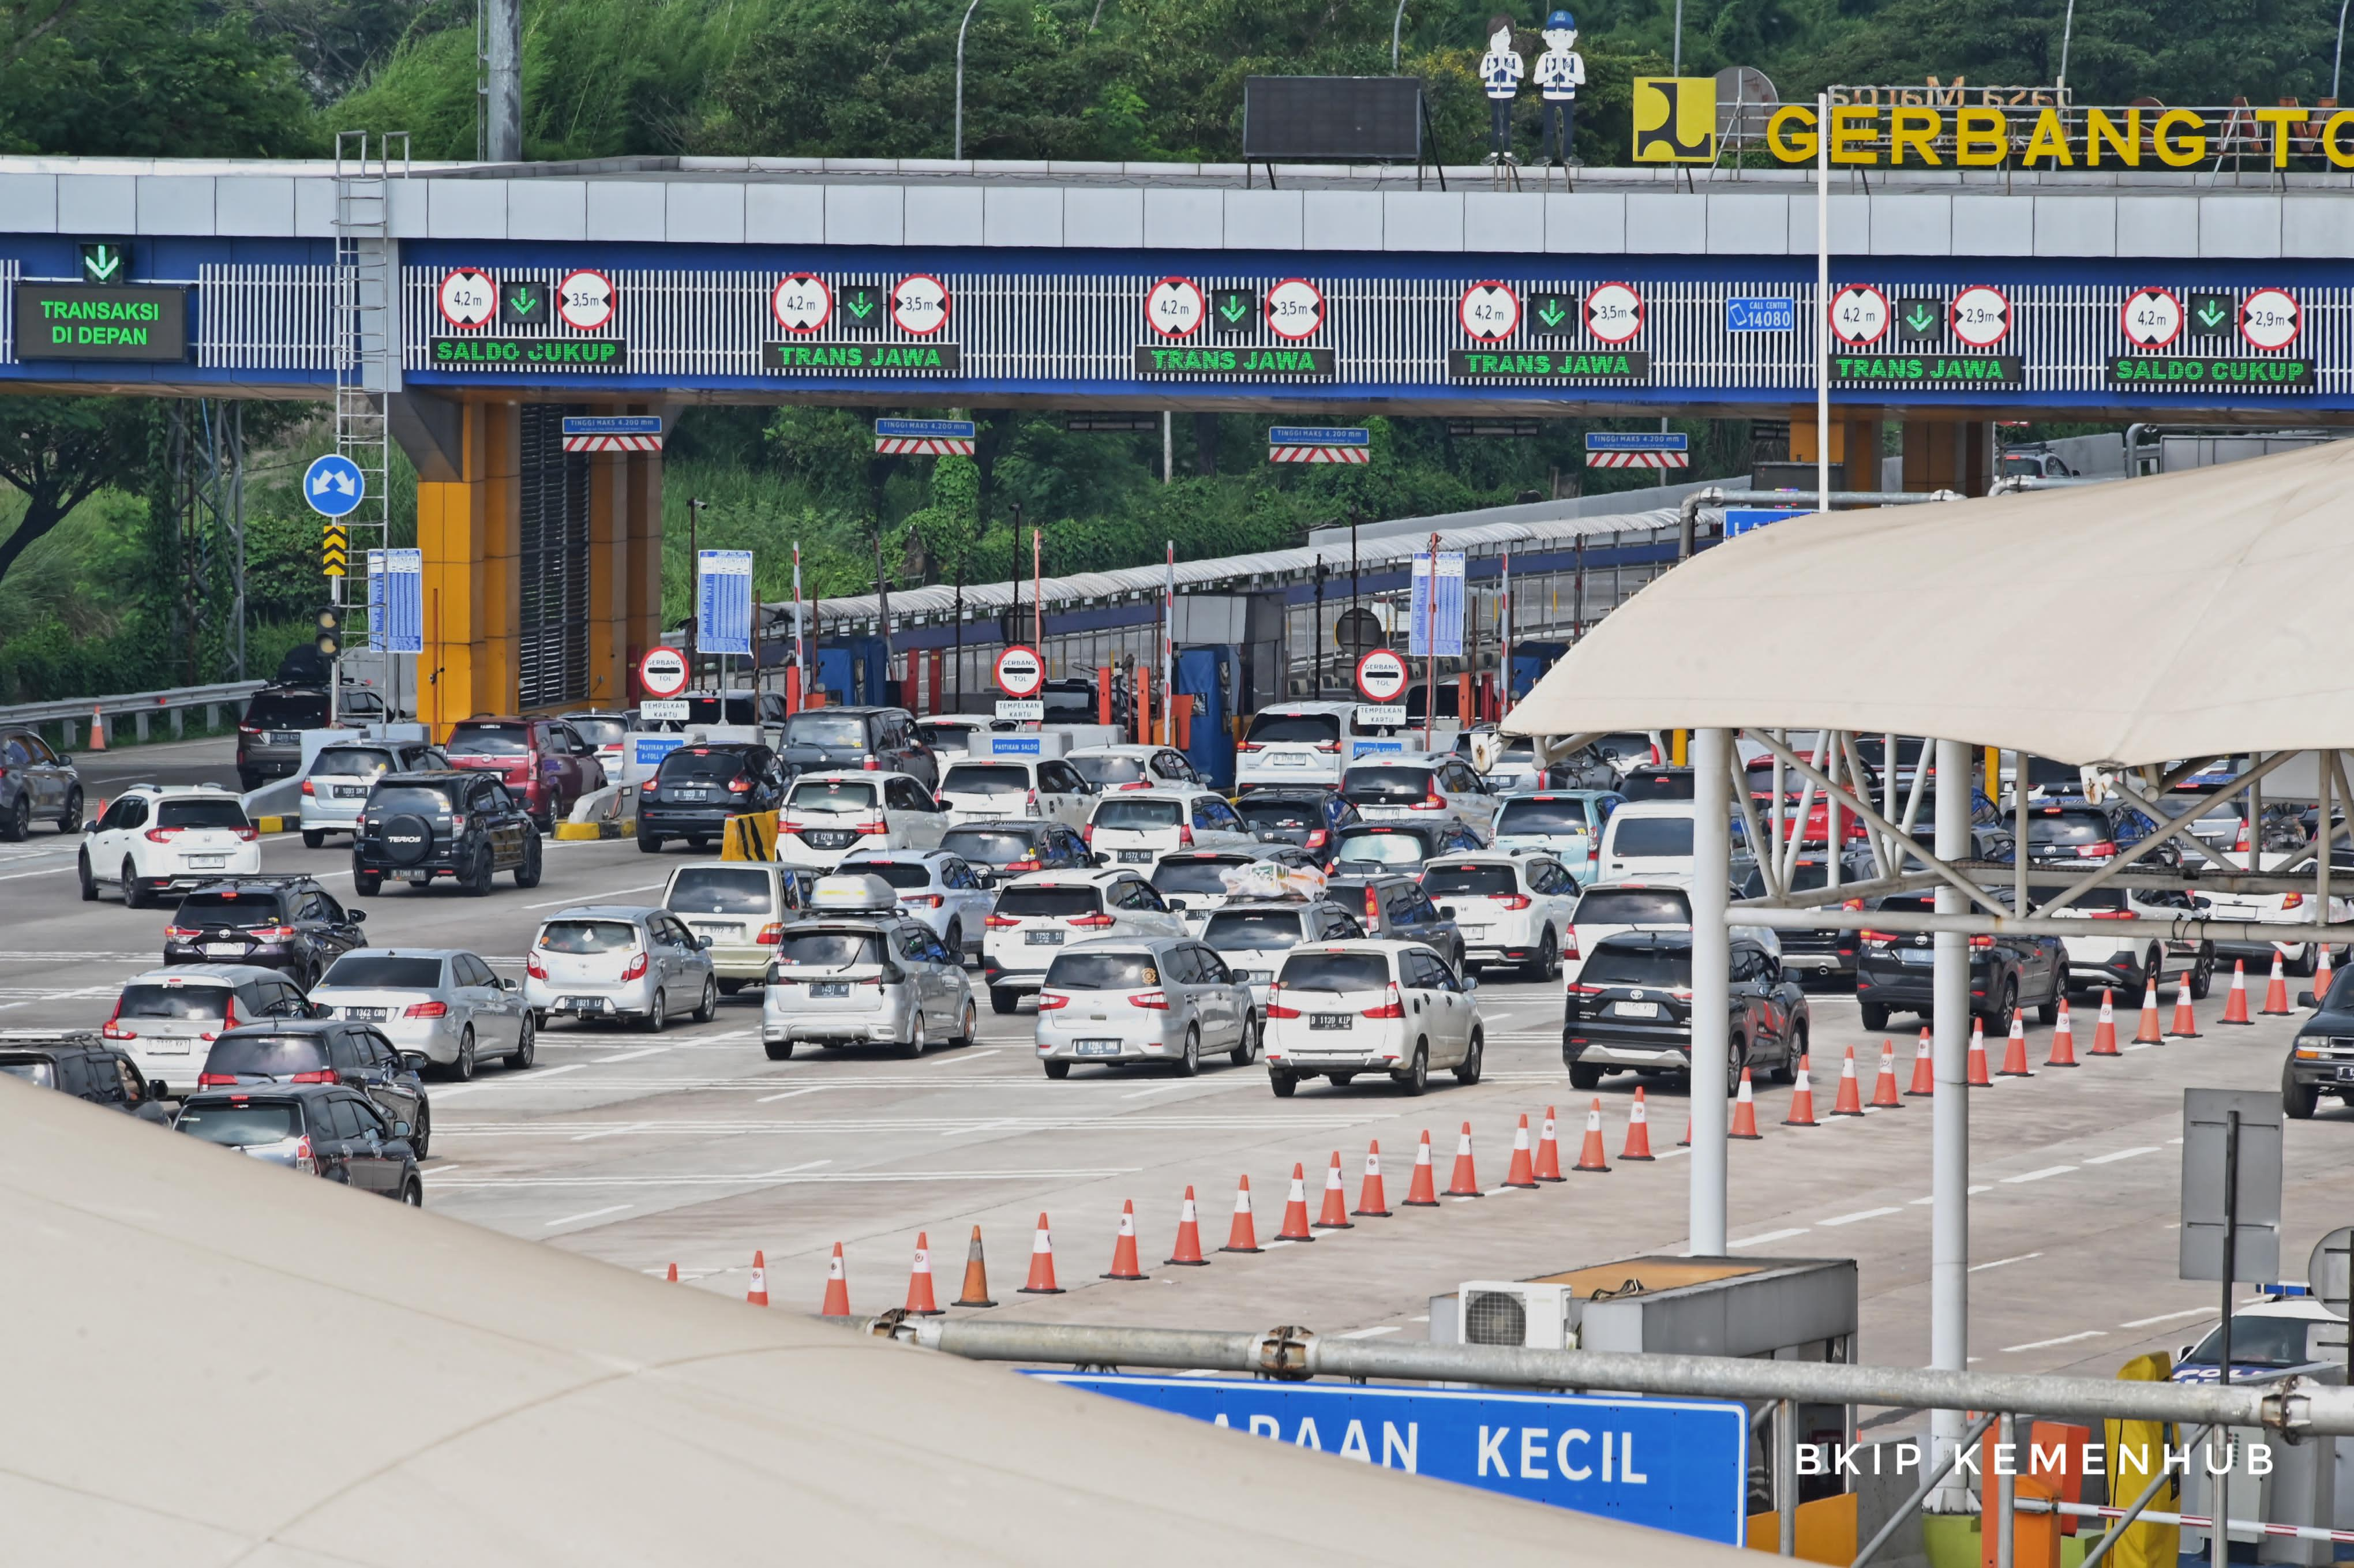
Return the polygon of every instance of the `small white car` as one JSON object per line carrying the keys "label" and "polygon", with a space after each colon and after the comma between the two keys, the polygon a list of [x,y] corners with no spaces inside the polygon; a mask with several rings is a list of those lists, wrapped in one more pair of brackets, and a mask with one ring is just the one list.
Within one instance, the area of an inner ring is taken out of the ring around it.
{"label": "small white car", "polygon": [[495,975],[478,954],[459,949],[367,948],[345,953],[312,990],[311,1001],[345,1019],[370,1023],[399,1050],[418,1052],[459,1082],[472,1078],[478,1061],[496,1058],[511,1069],[529,1068],[535,1056],[535,1022],[517,984]]}
{"label": "small white car", "polygon": [[1257,837],[1224,797],[1213,790],[1189,785],[1132,792],[1116,790],[1097,800],[1085,834],[1091,849],[1112,865],[1150,866],[1162,854],[1182,850],[1231,850],[1247,852],[1258,846]]}
{"label": "small white car", "polygon": [[1100,792],[1122,789],[1159,789],[1203,786],[1205,782],[1183,753],[1171,747],[1153,744],[1120,744],[1077,748],[1069,752],[1065,759]]}
{"label": "small white car", "polygon": [[1342,941],[1363,938],[1365,931],[1357,916],[1338,902],[1278,899],[1230,902],[1209,914],[1199,937],[1252,985],[1256,1001],[1264,1009],[1269,989],[1287,952],[1306,943]]}
{"label": "small white car", "polygon": [[1384,1073],[1408,1096],[1423,1094],[1433,1069],[1451,1069],[1465,1086],[1478,1082],[1483,1063],[1484,1033],[1476,1000],[1477,980],[1459,977],[1439,956],[1419,943],[1369,939],[1298,948],[1288,955],[1269,991],[1266,1010],[1266,1050],[1272,1092],[1288,1098],[1303,1078],[1327,1076],[1339,1087],[1363,1073]]}
{"label": "small white car", "polygon": [[1581,891],[1574,877],[1559,862],[1543,854],[1487,853],[1445,856],[1425,863],[1419,879],[1426,893],[1455,919],[1463,939],[1467,971],[1476,973],[1486,964],[1520,965],[1523,978],[1542,982],[1559,976],[1562,950]]}
{"label": "small white car", "polygon": [[300,826],[305,848],[322,848],[329,832],[354,832],[375,781],[387,774],[447,769],[451,766],[444,753],[424,742],[357,741],[320,748],[301,785]]}
{"label": "small white car", "polygon": [[[1573,910],[1568,935],[1562,950],[1562,967],[1566,983],[1575,983],[1586,955],[1608,937],[1633,931],[1691,931],[1690,879],[1653,878],[1626,880],[1591,885],[1579,895]],[[1734,933],[1754,942],[1780,963],[1782,949],[1778,935],[1771,927],[1740,926],[1728,928]],[[1737,888],[1729,891],[1730,899],[1744,896]]]}
{"label": "small white car", "polygon": [[987,919],[998,898],[993,884],[986,885],[968,862],[946,850],[862,852],[844,858],[838,874],[877,877],[896,890],[898,911],[929,927],[960,961],[980,950]]}
{"label": "small white car", "polygon": [[969,715],[951,715],[916,719],[915,727],[917,737],[935,751],[943,764],[971,750],[975,741],[991,733],[1013,728],[1012,722]]}
{"label": "small white car", "polygon": [[1047,819],[1076,827],[1084,823],[1095,798],[1091,787],[1067,762],[1055,758],[973,758],[951,763],[944,771],[938,800],[946,810],[949,827],[991,819]]}
{"label": "small white car", "polygon": [[566,909],[542,924],[527,954],[524,996],[540,1027],[554,1017],[573,1017],[582,1022],[631,1020],[659,1033],[672,1016],[691,1011],[695,1022],[708,1022],[716,1012],[717,986],[709,955],[710,938],[695,937],[675,915],[660,907],[585,904]]}
{"label": "small white car", "polygon": [[1108,938],[1077,943],[1056,955],[1043,980],[1034,1038],[1036,1053],[1048,1079],[1065,1079],[1074,1063],[1166,1064],[1181,1076],[1195,1076],[1204,1055],[1222,1051],[1239,1067],[1257,1060],[1260,1047],[1260,1024],[1251,987],[1216,954],[1200,942],[1170,938]]}
{"label": "small white car", "polygon": [[257,873],[261,869],[258,836],[238,796],[217,785],[167,786],[131,785],[84,832],[78,866],[82,900],[95,901],[101,885],[114,886],[129,907],[148,907],[159,895],[184,890],[225,875]]}
{"label": "small white car", "polygon": [[[2209,907],[2203,912],[2211,919],[2277,925],[2286,927],[2313,924],[2314,895],[2310,893],[2266,893],[2235,892],[2220,888],[2197,895]],[[2214,954],[2219,961],[2245,960],[2253,985],[2268,969],[2277,954],[2288,974],[2303,977],[2314,974],[2321,945],[2307,939],[2283,939],[2262,942],[2215,942]],[[2329,902],[2331,924],[2354,919],[2354,901],[2333,890]],[[2264,856],[2264,870],[2279,870],[2300,856],[2289,851],[2266,851]],[[2217,850],[2232,864],[2246,868],[2253,859],[2249,851]],[[2330,952],[2333,970],[2349,963],[2349,948],[2336,946]],[[2295,934],[2284,929],[2284,938]]]}
{"label": "small white car", "polygon": [[982,967],[993,1010],[1002,1015],[1014,1012],[1023,995],[1036,991],[1056,955],[1066,946],[1101,937],[1185,937],[1182,918],[1135,869],[1030,873],[1003,886],[984,926]]}
{"label": "small white car", "polygon": [[1433,757],[1404,756],[1358,763],[1349,768],[1342,779],[1341,794],[1365,822],[1451,822],[1466,827],[1486,840],[1491,833],[1497,813],[1497,800],[1466,760],[1449,754]]}
{"label": "small white car", "polygon": [[899,913],[897,893],[873,874],[847,874],[819,878],[811,892],[811,911],[786,927],[766,981],[760,1033],[768,1059],[789,1060],[798,1042],[835,1048],[856,1044],[888,1044],[899,1057],[918,1057],[931,1042],[967,1045],[976,1037],[977,1013],[962,962],[928,926]]}
{"label": "small white car", "polygon": [[[1694,872],[1695,804],[1690,800],[1652,800],[1628,801],[1612,811],[1604,826],[1594,874],[1597,879],[1611,880],[1691,876]],[[1729,822],[1733,884],[1744,882],[1754,863],[1742,821],[1736,817]]]}
{"label": "small white car", "polygon": [[309,1016],[304,994],[294,980],[277,971],[250,965],[196,963],[148,971],[129,980],[100,1033],[110,1044],[128,1054],[159,1095],[192,1093],[212,1043],[221,1033],[242,1024]]}
{"label": "small white car", "polygon": [[948,813],[918,780],[902,774],[841,770],[803,774],[793,780],[779,809],[776,845],[777,862],[797,867],[830,870],[850,853],[860,851],[937,848],[948,823]]}
{"label": "small white car", "polygon": [[1595,878],[1600,833],[1610,815],[1625,802],[1613,792],[1548,790],[1506,797],[1502,801],[1495,823],[1493,848],[1501,851],[1533,850],[1552,855],[1583,882]]}
{"label": "small white car", "polygon": [[[2120,1009],[2138,1005],[2148,983],[2154,980],[2164,989],[2187,977],[2193,999],[2208,997],[2216,966],[2216,944],[2177,936],[2174,924],[2200,915],[2188,890],[2125,888],[2112,884],[2088,890],[2070,904],[2041,912],[2050,917],[2083,921],[2086,935],[2062,938],[2067,964],[2066,988],[2080,994],[2110,988]],[[2051,885],[2035,885],[2031,893],[2039,900],[2055,894]],[[2222,896],[2201,892],[2199,899]]]}

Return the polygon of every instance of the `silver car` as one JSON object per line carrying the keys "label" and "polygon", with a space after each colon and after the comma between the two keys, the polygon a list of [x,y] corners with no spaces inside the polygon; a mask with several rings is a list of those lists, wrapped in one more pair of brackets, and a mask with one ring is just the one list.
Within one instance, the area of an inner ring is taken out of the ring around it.
{"label": "silver car", "polygon": [[840,874],[878,876],[896,890],[901,912],[926,924],[960,959],[980,951],[985,922],[996,905],[995,875],[985,876],[960,856],[945,850],[860,852],[844,858],[838,869]]}
{"label": "silver car", "polygon": [[1228,903],[1209,914],[1200,938],[1251,985],[1255,1001],[1264,1012],[1269,989],[1287,952],[1306,943],[1357,939],[1365,936],[1362,923],[1348,908],[1331,900],[1252,900]]}
{"label": "silver car", "polygon": [[337,959],[311,992],[312,1005],[331,1010],[327,1014],[372,1024],[399,1050],[418,1052],[458,1082],[472,1078],[478,1060],[496,1057],[511,1069],[529,1068],[535,1057],[535,1022],[516,982],[495,976],[482,959],[469,951],[450,949],[371,948],[352,950]]}
{"label": "silver car", "polygon": [[1235,1065],[1248,1065],[1261,1052],[1261,1020],[1249,983],[1203,942],[1177,938],[1130,939],[1113,938],[1081,942],[1059,951],[1043,978],[1034,1039],[1038,1058],[1050,1080],[1066,1078],[1074,1062],[1166,1065],[1184,1077],[1197,1075],[1204,1054],[1225,1050]]}
{"label": "silver car", "polygon": [[542,924],[527,955],[524,998],[541,1028],[552,1018],[569,1017],[583,1021],[634,1021],[659,1033],[673,1014],[690,1009],[696,1022],[708,1022],[716,1012],[717,988],[706,938],[697,938],[668,909],[646,906],[587,905],[567,908]]}
{"label": "silver car", "polygon": [[976,1008],[960,955],[951,952],[928,926],[896,912],[897,895],[878,878],[845,875],[822,879],[818,890],[821,900],[843,883],[869,884],[869,909],[807,917],[786,927],[763,997],[761,1036],[768,1058],[786,1061],[799,1042],[836,1048],[854,1044],[888,1044],[903,1058],[918,1057],[928,1044],[970,1044],[977,1033]]}
{"label": "silver car", "polygon": [[128,980],[101,1033],[108,1043],[127,1054],[159,1095],[191,1093],[214,1040],[227,1029],[270,1019],[310,1016],[303,991],[292,979],[275,970],[243,964],[194,963],[149,971]]}
{"label": "silver car", "polygon": [[440,750],[422,741],[358,741],[323,747],[316,753],[301,787],[300,825],[306,848],[321,848],[328,832],[354,832],[376,780],[387,774],[446,769],[451,765]]}

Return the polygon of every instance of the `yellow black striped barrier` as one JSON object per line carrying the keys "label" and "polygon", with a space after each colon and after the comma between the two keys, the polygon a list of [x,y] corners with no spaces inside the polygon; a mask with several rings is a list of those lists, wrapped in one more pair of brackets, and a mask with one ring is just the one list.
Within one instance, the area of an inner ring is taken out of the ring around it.
{"label": "yellow black striped barrier", "polygon": [[723,837],[722,860],[773,862],[778,831],[778,813],[772,810],[731,816],[727,819]]}

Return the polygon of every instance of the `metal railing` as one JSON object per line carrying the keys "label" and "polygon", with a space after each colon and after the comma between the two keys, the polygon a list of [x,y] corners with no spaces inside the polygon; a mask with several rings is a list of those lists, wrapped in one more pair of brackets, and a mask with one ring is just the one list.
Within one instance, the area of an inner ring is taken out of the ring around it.
{"label": "metal railing", "polygon": [[67,699],[0,707],[0,724],[37,728],[51,723],[63,724],[69,745],[79,725],[101,715],[111,727],[125,718],[133,720],[138,738],[147,738],[149,718],[159,715],[169,718],[175,736],[181,733],[186,713],[193,708],[239,705],[262,688],[264,681],[249,680],[137,693]]}

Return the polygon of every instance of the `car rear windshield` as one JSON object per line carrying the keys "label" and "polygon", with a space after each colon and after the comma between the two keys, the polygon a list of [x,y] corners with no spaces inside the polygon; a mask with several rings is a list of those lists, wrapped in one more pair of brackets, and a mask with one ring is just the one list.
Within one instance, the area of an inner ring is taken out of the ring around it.
{"label": "car rear windshield", "polygon": [[746,774],[747,758],[738,752],[694,747],[675,749],[663,758],[658,768],[658,778],[663,782],[729,781]]}
{"label": "car rear windshield", "polygon": [[1682,891],[1671,889],[1602,888],[1585,893],[1577,906],[1573,918],[1577,925],[1621,925],[1625,926],[1690,925],[1691,917],[1688,897]]}
{"label": "car rear windshield", "polygon": [[1285,961],[1278,980],[1285,988],[1331,992],[1380,991],[1391,982],[1389,960],[1380,953],[1295,953]]}
{"label": "car rear windshield", "polygon": [[1507,800],[1495,827],[1498,834],[1557,832],[1585,832],[1589,822],[1585,800],[1535,797]]}
{"label": "car rear windshield", "polygon": [[2028,823],[2028,841],[2031,845],[2089,845],[2109,840],[2110,829],[2106,817],[2100,812],[2086,810],[2062,810],[2050,813],[2038,812],[2030,816]]}
{"label": "car rear windshield", "polygon": [[1030,771],[1023,767],[1004,764],[968,764],[952,765],[942,781],[939,792],[980,795],[991,797],[1018,797],[1025,795],[1033,787]]}
{"label": "car rear windshield", "polygon": [[772,908],[773,892],[769,872],[757,868],[695,867],[679,871],[666,901],[667,907],[680,914],[766,914]]}
{"label": "car rear windshield", "polygon": [[544,928],[536,945],[544,950],[568,955],[590,955],[630,951],[639,944],[636,926],[627,922],[582,919],[559,919],[549,922]]}
{"label": "car rear windshield", "polygon": [[1343,776],[1342,797],[1353,804],[1421,800],[1429,793],[1435,775],[1429,768],[1401,767],[1351,768]]}
{"label": "car rear windshield", "polygon": [[1617,818],[1616,834],[1609,853],[1620,858],[1688,857],[1693,853],[1693,822],[1689,817],[1649,818],[1622,815]]}
{"label": "car rear windshield", "polygon": [[232,990],[225,985],[178,985],[134,982],[124,989],[116,1012],[119,1018],[165,1020],[223,1020]]}
{"label": "car rear windshield", "polygon": [[1178,826],[1185,820],[1184,802],[1175,800],[1129,799],[1106,800],[1098,804],[1091,818],[1092,826],[1102,829],[1152,832]]}
{"label": "car rear windshield", "polygon": [[871,810],[876,803],[876,791],[872,784],[856,781],[828,780],[798,782],[792,787],[787,800],[788,808],[839,810]]}
{"label": "car rear windshield", "polygon": [[1593,743],[1595,750],[1602,756],[1621,765],[1649,760],[1653,751],[1653,744],[1647,733],[1623,732],[1604,736]]}
{"label": "car rear windshield", "polygon": [[[55,1085],[55,1068],[49,1061],[18,1060],[0,1060],[0,1074],[21,1079],[41,1088],[53,1088]],[[2354,975],[2354,969],[2349,969],[2349,975]]]}
{"label": "car rear windshield", "polygon": [[1094,886],[1016,886],[1005,889],[998,900],[996,913],[1008,917],[1069,918],[1096,914],[1098,910],[1099,894]]}
{"label": "car rear windshield", "polygon": [[1082,991],[1136,991],[1161,984],[1156,960],[1150,953],[1073,953],[1057,956],[1041,982],[1045,988]]}
{"label": "car rear windshield", "polygon": [[1222,874],[1227,868],[1247,863],[1243,858],[1223,860],[1192,860],[1164,861],[1154,869],[1150,880],[1155,888],[1164,894],[1189,895],[1222,895],[1226,892]]}
{"label": "car rear windshield", "polygon": [[615,717],[594,717],[584,715],[570,715],[565,720],[588,743],[598,746],[616,746],[621,743],[630,726],[624,720]]}
{"label": "car rear windshield", "polygon": [[1247,797],[1235,807],[1243,821],[1255,829],[1283,830],[1314,829],[1324,826],[1324,810],[1319,803],[1308,800],[1256,799]]}
{"label": "car rear windshield", "polygon": [[377,821],[397,814],[413,814],[429,817],[451,814],[452,809],[450,793],[451,786],[378,781],[368,799],[367,810]]}
{"label": "car rear windshield", "polygon": [[1283,949],[1295,946],[1302,935],[1300,916],[1288,911],[1223,911],[1212,914],[1202,937],[1206,945],[1222,951]]}
{"label": "car rear windshield", "polygon": [[[2110,885],[2086,890],[2069,899],[2067,904],[2054,913],[2063,913],[2069,909],[2117,911],[2130,908],[2126,890]],[[2038,885],[2031,889],[2031,896],[2039,906],[2060,898],[2064,889]]]}
{"label": "car rear windshield", "polygon": [[[1791,891],[1808,891],[1829,886],[1829,863],[1821,859],[1808,859],[1800,862],[1793,868],[1788,885]],[[1766,890],[1762,870],[1753,869],[1744,887],[1743,896],[1764,897]],[[1871,872],[1850,867],[1844,874],[1844,880],[1850,882],[1863,880]]]}
{"label": "car rear windshield", "polygon": [[724,723],[733,725],[751,725],[758,722],[755,700],[750,693],[733,693],[725,696],[725,717],[721,714],[722,697],[716,694],[692,694],[686,699],[690,705],[689,722],[698,724]]}
{"label": "car rear windshield", "polygon": [[1375,831],[1345,837],[1341,840],[1337,858],[1340,863],[1366,863],[1379,865],[1418,866],[1427,855],[1426,846],[1416,833]]}
{"label": "car rear windshield", "polygon": [[276,892],[198,891],[186,895],[181,902],[175,920],[179,924],[215,926],[246,929],[279,924],[281,917],[281,897]]}
{"label": "car rear windshield", "polygon": [[1033,858],[1037,852],[1035,833],[1026,830],[991,829],[987,830],[951,830],[942,837],[942,849],[969,862],[1002,867],[1013,862]]}
{"label": "car rear windshield", "polygon": [[841,867],[844,874],[862,874],[878,877],[895,889],[905,890],[928,888],[932,882],[932,871],[928,865],[919,862],[861,861]]}
{"label": "car rear windshield", "polygon": [[419,990],[436,990],[441,983],[443,961],[437,958],[353,952],[339,958],[319,982],[324,987]]}
{"label": "car rear windshield", "polygon": [[871,931],[820,931],[787,932],[779,944],[776,961],[781,966],[839,969],[861,965],[879,965],[883,960],[882,938]]}
{"label": "car rear windshield", "polygon": [[444,750],[450,755],[493,756],[525,756],[529,754],[529,732],[527,725],[464,721],[454,726]]}
{"label": "car rear windshield", "polygon": [[1143,759],[1129,756],[1070,757],[1069,762],[1086,779],[1100,788],[1112,787],[1142,779],[1147,776]]}
{"label": "car rear windshield", "polygon": [[323,726],[327,722],[327,695],[323,690],[293,690],[258,693],[249,703],[244,723],[257,728],[295,729]]}
{"label": "car rear windshield", "polygon": [[785,745],[792,746],[863,748],[866,743],[865,726],[863,717],[844,715],[802,714],[789,718],[784,733]]}
{"label": "car rear windshield", "polygon": [[1514,871],[1511,866],[1485,864],[1458,864],[1427,868],[1420,878],[1425,891],[1434,898],[1448,895],[1500,895],[1519,893]]}
{"label": "car rear windshield", "polygon": [[1248,744],[1309,744],[1337,745],[1340,736],[1340,721],[1336,715],[1263,713],[1255,717],[1245,737]]}
{"label": "car rear windshield", "polygon": [[1628,800],[1689,800],[1694,799],[1695,787],[1693,775],[1688,771],[1671,772],[1638,768],[1626,776],[1620,786],[1620,793]]}
{"label": "car rear windshield", "polygon": [[174,1123],[177,1130],[224,1147],[260,1146],[288,1140],[300,1135],[303,1124],[299,1107],[288,1102],[208,1103],[200,1101],[186,1105]]}
{"label": "car rear windshield", "polygon": [[240,829],[249,827],[249,823],[241,803],[236,799],[164,799],[158,803],[156,825],[160,828],[207,829]]}
{"label": "car rear windshield", "polygon": [[1674,987],[1689,986],[1691,969],[1690,949],[1624,947],[1606,941],[1585,960],[1579,976],[1581,984]]}
{"label": "car rear windshield", "polygon": [[340,747],[323,749],[314,758],[310,772],[313,777],[329,776],[374,778],[391,769],[394,760],[390,751],[376,748]]}
{"label": "car rear windshield", "polygon": [[239,1074],[281,1076],[316,1070],[326,1064],[326,1043],[323,1034],[242,1034],[232,1032],[215,1042],[204,1068],[207,1074]]}

